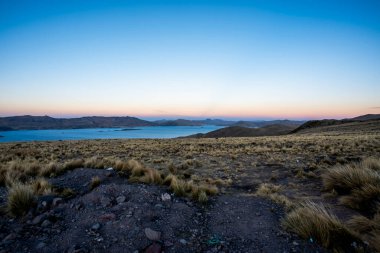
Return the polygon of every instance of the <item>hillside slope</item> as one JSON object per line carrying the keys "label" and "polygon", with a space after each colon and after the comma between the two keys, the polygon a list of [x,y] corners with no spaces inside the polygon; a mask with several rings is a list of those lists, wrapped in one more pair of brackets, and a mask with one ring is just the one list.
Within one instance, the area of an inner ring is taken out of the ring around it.
{"label": "hillside slope", "polygon": [[152,126],[157,124],[151,122],[132,117],[102,117],[94,116],[90,117],[72,118],[55,118],[47,116],[33,116],[25,115],[27,116],[22,116],[6,117],[0,118],[0,128],[4,131],[10,130],[33,129],[61,129],[84,128],[89,128],[122,127]]}
{"label": "hillside slope", "polygon": [[284,125],[277,124],[273,125],[270,125],[259,128],[250,128],[237,126],[233,126],[220,129],[204,134],[198,134],[189,136],[187,137],[194,138],[192,137],[199,138],[209,138],[232,137],[243,137],[266,136],[270,136],[283,135],[288,133],[292,131],[295,127]]}

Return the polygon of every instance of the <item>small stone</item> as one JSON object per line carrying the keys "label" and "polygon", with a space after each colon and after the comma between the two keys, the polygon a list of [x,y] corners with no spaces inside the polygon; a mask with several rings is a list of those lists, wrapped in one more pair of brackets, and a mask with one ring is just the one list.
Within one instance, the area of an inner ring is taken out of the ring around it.
{"label": "small stone", "polygon": [[150,240],[155,241],[159,241],[161,236],[161,232],[156,231],[150,228],[145,228],[144,232],[145,232],[146,237]]}
{"label": "small stone", "polygon": [[116,198],[117,203],[119,204],[125,202],[126,198],[125,196],[120,196]]}
{"label": "small stone", "polygon": [[43,227],[47,227],[51,225],[51,222],[48,220],[44,220],[41,225]]}
{"label": "small stone", "polygon": [[94,231],[99,230],[101,225],[98,223],[94,224],[91,228],[91,230],[96,230]]}
{"label": "small stone", "polygon": [[158,209],[164,208],[165,207],[161,204],[156,204],[154,207]]}
{"label": "small stone", "polygon": [[171,199],[171,198],[170,194],[166,193],[165,193],[161,195],[161,200],[165,202],[166,201],[170,201]]}
{"label": "small stone", "polygon": [[184,239],[180,239],[179,241],[180,243],[185,245],[186,243],[187,245],[187,241]]}
{"label": "small stone", "polygon": [[46,219],[46,215],[44,214],[42,214],[37,216],[32,220],[32,224],[35,225],[39,224],[40,223]]}
{"label": "small stone", "polygon": [[296,246],[300,245],[295,241],[293,241],[293,245]]}
{"label": "small stone", "polygon": [[13,240],[18,236],[14,233],[11,233],[5,237],[2,241],[4,242]]}
{"label": "small stone", "polygon": [[62,203],[63,201],[63,199],[61,198],[54,198],[53,201],[53,206],[56,206]]}
{"label": "small stone", "polygon": [[46,243],[42,242],[38,243],[38,244],[36,248],[37,249],[41,249],[45,247],[46,245]]}

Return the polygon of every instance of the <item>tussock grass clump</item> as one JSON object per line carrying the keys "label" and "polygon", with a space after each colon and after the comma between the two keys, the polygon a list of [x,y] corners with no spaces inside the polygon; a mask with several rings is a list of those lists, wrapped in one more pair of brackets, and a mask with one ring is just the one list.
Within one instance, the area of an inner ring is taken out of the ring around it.
{"label": "tussock grass clump", "polygon": [[348,222],[348,227],[357,232],[360,233],[360,237],[361,237],[363,241],[365,241],[369,242],[369,246],[375,250],[375,252],[380,252],[380,209],[379,212],[375,214],[373,218],[371,219],[368,218],[363,216],[358,215],[351,218]]}
{"label": "tussock grass clump", "polygon": [[180,196],[185,196],[186,194],[186,182],[182,180],[177,178],[178,177],[173,176],[171,179],[170,186],[169,186],[172,191],[173,191],[175,195]]}
{"label": "tussock grass clump", "polygon": [[145,170],[144,175],[138,180],[141,182],[149,184],[162,184],[163,180],[159,171],[158,171],[155,169],[149,168]]}
{"label": "tussock grass clump", "polygon": [[75,159],[77,160],[73,160],[65,163],[63,167],[64,170],[72,170],[77,168],[81,168],[85,167],[85,161],[82,159]]}
{"label": "tussock grass clump", "polygon": [[88,159],[84,162],[84,167],[88,168],[99,169],[104,169],[106,166],[106,161],[103,159],[96,157],[92,157]]}
{"label": "tussock grass clump", "polygon": [[45,179],[43,178],[39,178],[35,180],[31,183],[31,186],[33,190],[34,194],[39,195],[47,195],[52,193],[52,188],[51,184]]}
{"label": "tussock grass clump", "polygon": [[294,204],[284,195],[280,194],[281,190],[282,192],[282,188],[280,185],[276,185],[267,183],[262,183],[264,184],[261,184],[256,192],[256,195],[259,196],[271,199],[274,202],[278,204],[282,205],[287,208],[291,208]]}
{"label": "tussock grass clump", "polygon": [[62,166],[58,164],[59,163],[52,161],[54,162],[51,162],[47,165],[41,168],[40,172],[39,170],[39,175],[42,176],[47,177],[51,177],[58,174],[62,170]]}
{"label": "tussock grass clump", "polygon": [[334,215],[329,211],[323,205],[312,202],[306,202],[289,213],[282,222],[282,225],[287,229],[297,234],[306,240],[311,238],[327,248],[332,249],[337,252],[345,252],[354,250],[351,246],[353,242],[361,242],[359,236],[350,230]]}
{"label": "tussock grass clump", "polygon": [[36,200],[33,190],[31,186],[20,183],[14,183],[10,189],[9,188],[8,196],[7,209],[10,214],[17,217],[25,215],[35,204],[35,200]]}
{"label": "tussock grass clump", "polygon": [[93,189],[99,186],[101,182],[101,180],[99,176],[94,176],[96,177],[92,177],[90,185],[90,188]]}
{"label": "tussock grass clump", "polygon": [[380,202],[380,159],[369,158],[364,160],[360,163],[356,163],[342,166],[337,166],[326,172],[322,177],[325,190],[331,191],[334,190],[340,195],[346,195],[340,198],[340,203],[341,203],[355,209],[371,213],[375,213],[377,204]]}

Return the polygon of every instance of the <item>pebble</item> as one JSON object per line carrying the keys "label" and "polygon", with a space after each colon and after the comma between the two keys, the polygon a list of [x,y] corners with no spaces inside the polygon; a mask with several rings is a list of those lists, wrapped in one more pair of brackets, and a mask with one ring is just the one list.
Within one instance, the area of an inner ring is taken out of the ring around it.
{"label": "pebble", "polygon": [[62,203],[63,201],[63,199],[61,198],[54,198],[53,201],[53,206],[56,206]]}
{"label": "pebble", "polygon": [[149,228],[145,228],[144,232],[145,232],[146,237],[150,240],[155,241],[159,241],[161,236],[161,232],[153,230],[154,229]]}
{"label": "pebble", "polygon": [[42,242],[38,243],[38,244],[36,248],[37,249],[41,249],[45,247],[46,245],[46,243]]}
{"label": "pebble", "polygon": [[51,222],[48,220],[44,220],[41,225],[43,227],[47,227],[51,225]]}
{"label": "pebble", "polygon": [[117,203],[119,204],[125,202],[126,198],[125,196],[120,196],[116,198]]}
{"label": "pebble", "polygon": [[187,245],[187,241],[184,239],[180,239],[179,241],[180,243],[185,245],[186,243]]}
{"label": "pebble", "polygon": [[98,223],[94,224],[91,228],[91,230],[99,230],[101,225]]}
{"label": "pebble", "polygon": [[35,225],[39,224],[40,223],[46,219],[46,215],[44,214],[42,214],[37,216],[32,220],[32,224]]}

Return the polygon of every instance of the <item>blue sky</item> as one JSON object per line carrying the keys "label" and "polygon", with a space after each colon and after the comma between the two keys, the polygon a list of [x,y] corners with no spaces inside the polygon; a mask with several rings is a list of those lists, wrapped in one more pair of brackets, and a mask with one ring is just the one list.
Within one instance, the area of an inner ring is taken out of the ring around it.
{"label": "blue sky", "polygon": [[43,1],[6,1],[0,0],[0,115],[50,115],[60,117],[90,115],[130,115],[145,118],[203,118],[207,117],[252,119],[287,118],[301,119],[318,118],[342,118],[368,113],[380,113],[380,1],[221,1]]}

